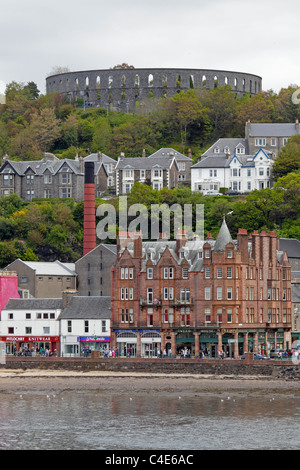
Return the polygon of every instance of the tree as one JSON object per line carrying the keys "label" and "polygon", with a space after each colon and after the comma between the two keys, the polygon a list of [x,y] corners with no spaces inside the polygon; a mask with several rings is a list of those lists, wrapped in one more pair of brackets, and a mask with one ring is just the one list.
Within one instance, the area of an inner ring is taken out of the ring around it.
{"label": "tree", "polygon": [[53,108],[46,108],[42,109],[40,113],[35,113],[32,119],[30,126],[30,130],[33,136],[36,140],[41,151],[45,152],[51,150],[53,143],[59,138],[61,130],[59,126],[60,122],[56,117],[55,113]]}
{"label": "tree", "polygon": [[24,87],[24,91],[29,100],[36,100],[39,96],[40,92],[38,89],[36,84],[32,81],[31,81],[27,83],[28,84]]}
{"label": "tree", "polygon": [[288,140],[287,144],[283,147],[275,161],[272,167],[272,177],[275,181],[279,178],[288,174],[288,173],[300,170],[300,134],[298,134],[293,136]]}
{"label": "tree", "polygon": [[274,113],[274,105],[268,93],[262,92],[250,97],[249,95],[239,100],[238,105],[236,112],[236,118],[234,124],[240,133],[244,133],[245,123],[249,120],[252,122],[260,123],[267,122],[272,122]]}
{"label": "tree", "polygon": [[174,114],[173,118],[177,123],[180,129],[181,135],[181,142],[184,149],[187,142],[187,129],[193,122],[200,121],[203,119],[206,113],[206,109],[202,105],[199,98],[194,90],[189,90],[186,92],[181,92],[173,96],[171,100],[174,105]]}
{"label": "tree", "polygon": [[236,102],[235,96],[230,87],[228,85],[209,90],[202,88],[198,90],[199,97],[202,104],[206,109],[208,117],[212,125],[212,132],[210,138],[213,140],[220,137],[224,137],[232,133],[233,128],[232,124],[236,116],[237,100]]}

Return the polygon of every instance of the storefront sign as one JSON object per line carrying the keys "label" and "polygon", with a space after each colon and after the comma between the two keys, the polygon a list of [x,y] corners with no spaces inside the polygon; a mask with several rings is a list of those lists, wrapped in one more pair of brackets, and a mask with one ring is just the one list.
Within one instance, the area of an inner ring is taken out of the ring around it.
{"label": "storefront sign", "polygon": [[108,342],[110,341],[110,337],[98,337],[100,336],[94,337],[91,336],[87,337],[77,337],[77,341],[80,342]]}
{"label": "storefront sign", "polygon": [[160,330],[148,329],[150,330],[138,330],[139,333],[154,333],[152,332],[156,333],[160,333]]}
{"label": "storefront sign", "polygon": [[54,337],[48,336],[2,336],[1,338],[0,336],[0,341],[11,342],[55,342],[60,340],[59,336]]}
{"label": "storefront sign", "polygon": [[118,333],[135,333],[138,331],[135,329],[131,329],[133,330],[127,329],[113,329],[113,332]]}

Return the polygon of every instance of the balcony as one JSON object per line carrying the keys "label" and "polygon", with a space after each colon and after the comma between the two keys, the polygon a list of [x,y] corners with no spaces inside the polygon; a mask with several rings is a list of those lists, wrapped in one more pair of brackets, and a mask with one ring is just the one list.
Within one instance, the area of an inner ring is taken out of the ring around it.
{"label": "balcony", "polygon": [[140,305],[143,307],[147,306],[150,307],[157,307],[162,305],[162,304],[161,300],[154,298],[156,299],[140,299]]}
{"label": "balcony", "polygon": [[193,305],[194,303],[193,298],[188,298],[190,299],[179,299],[169,300],[169,305],[172,306],[178,307],[185,306]]}

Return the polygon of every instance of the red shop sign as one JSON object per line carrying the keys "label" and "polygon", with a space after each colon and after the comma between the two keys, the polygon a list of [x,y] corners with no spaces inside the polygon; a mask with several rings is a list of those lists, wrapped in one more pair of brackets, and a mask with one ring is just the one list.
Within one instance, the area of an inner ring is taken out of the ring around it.
{"label": "red shop sign", "polygon": [[60,340],[60,337],[58,336],[53,337],[49,336],[0,336],[0,341],[11,342],[46,342],[44,341],[51,342],[55,342]]}

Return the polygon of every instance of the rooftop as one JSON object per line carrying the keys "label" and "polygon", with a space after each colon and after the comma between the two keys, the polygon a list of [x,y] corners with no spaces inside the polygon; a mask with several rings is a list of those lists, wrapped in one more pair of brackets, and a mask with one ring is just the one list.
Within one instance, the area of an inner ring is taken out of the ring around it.
{"label": "rooftop", "polygon": [[74,295],[71,300],[69,305],[60,313],[59,319],[111,319],[111,296],[80,296]]}

